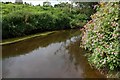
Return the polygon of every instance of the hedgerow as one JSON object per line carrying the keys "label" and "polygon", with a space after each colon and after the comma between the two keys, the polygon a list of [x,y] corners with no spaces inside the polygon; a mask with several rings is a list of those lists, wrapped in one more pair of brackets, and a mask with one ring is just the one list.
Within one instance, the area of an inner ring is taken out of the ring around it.
{"label": "hedgerow", "polygon": [[[54,7],[50,6],[46,7],[42,6],[35,6],[23,4],[18,4],[8,3],[8,4],[0,3],[1,4],[2,4],[2,12],[1,10],[2,16],[2,38],[4,39],[18,37],[23,36],[40,32],[47,31],[57,30],[64,29],[78,28],[82,27],[86,23],[89,18],[90,20],[90,16],[86,15],[88,14],[92,14],[92,12],[84,14],[85,13],[76,13],[78,12],[74,9],[71,9],[71,13],[70,10],[70,8],[64,7]],[[91,9],[90,7],[89,9]],[[74,10],[74,14],[73,12]]]}

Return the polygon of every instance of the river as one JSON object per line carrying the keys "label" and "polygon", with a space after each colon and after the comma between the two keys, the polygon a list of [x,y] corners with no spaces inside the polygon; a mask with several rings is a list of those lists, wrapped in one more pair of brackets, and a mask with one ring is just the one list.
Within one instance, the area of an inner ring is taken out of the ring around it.
{"label": "river", "polygon": [[87,52],[84,49],[80,48],[80,38],[81,38],[79,30],[62,30],[55,33],[45,36],[37,37],[26,40],[16,43],[2,46],[2,73],[3,78],[102,78],[106,77],[101,74],[101,73],[94,69],[90,67],[90,66],[85,56],[83,55]]}

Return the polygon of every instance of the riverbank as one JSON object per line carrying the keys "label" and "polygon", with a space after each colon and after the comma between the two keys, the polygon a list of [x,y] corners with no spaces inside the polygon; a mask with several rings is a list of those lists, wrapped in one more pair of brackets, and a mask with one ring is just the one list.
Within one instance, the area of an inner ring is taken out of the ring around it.
{"label": "riverbank", "polygon": [[45,36],[56,32],[58,31],[53,31],[49,32],[39,33],[27,36],[23,37],[16,38],[8,39],[3,40],[0,44],[1,45],[6,45],[11,44],[25,40],[36,37],[41,36]]}
{"label": "riverbank", "polygon": [[[88,60],[92,66],[94,66],[96,69],[107,72],[108,75],[106,76],[109,78],[120,78],[120,53],[119,55],[120,49],[120,44],[119,35],[120,37],[119,30],[119,25],[120,21],[118,17],[119,9],[119,3],[117,2],[106,2],[108,3],[101,2],[100,4],[99,2],[99,8],[98,10],[95,14],[91,15],[92,20],[90,21],[85,25],[83,30],[82,45],[85,49],[91,51],[91,53],[87,54]],[[114,74],[111,74],[112,73]]]}
{"label": "riverbank", "polygon": [[[81,10],[77,9],[76,7],[72,7],[73,5],[69,4],[72,8],[71,9],[71,13],[69,8],[68,3],[64,3],[66,4],[62,7],[58,6],[54,7],[48,6],[34,6],[25,4],[21,4],[5,3],[0,3],[2,6],[2,12],[1,10],[2,16],[2,39],[7,39],[12,38],[19,37],[27,35],[35,34],[41,32],[47,31],[62,30],[69,29],[80,28],[87,23],[88,20],[90,20],[90,15],[96,11],[89,5],[86,5],[84,4],[86,7]],[[59,4],[62,5],[63,3]],[[83,10],[85,11],[82,11]]]}

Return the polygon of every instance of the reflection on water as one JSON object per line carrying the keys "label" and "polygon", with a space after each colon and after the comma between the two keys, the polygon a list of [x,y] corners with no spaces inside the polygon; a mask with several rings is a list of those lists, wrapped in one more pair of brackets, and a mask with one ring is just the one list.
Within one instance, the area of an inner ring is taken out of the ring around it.
{"label": "reflection on water", "polygon": [[3,66],[3,77],[16,78],[87,78],[94,77],[98,78],[105,77],[95,70],[91,68],[86,59],[83,55],[85,52],[83,49],[79,47],[80,39],[80,32],[75,30],[68,30],[66,31],[62,31],[42,37],[38,37],[33,39],[31,39],[17,43],[4,46],[3,47],[3,62],[2,60]]}

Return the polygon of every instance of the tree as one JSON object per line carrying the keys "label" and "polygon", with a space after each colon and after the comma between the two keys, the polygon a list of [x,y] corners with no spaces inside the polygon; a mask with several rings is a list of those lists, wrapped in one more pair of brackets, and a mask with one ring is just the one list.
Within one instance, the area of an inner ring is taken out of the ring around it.
{"label": "tree", "polygon": [[67,2],[60,2],[59,4],[55,4],[54,7],[58,7],[62,9],[69,9],[70,13],[71,11],[71,10],[73,7],[73,5]]}
{"label": "tree", "polygon": [[96,12],[95,6],[99,3],[97,2],[77,2],[73,0],[71,0],[71,2],[76,4],[76,6],[75,6],[77,10],[77,13],[86,14],[89,16],[94,13]]}
{"label": "tree", "polygon": [[21,0],[15,0],[15,3],[18,3],[23,4],[23,1]]}
{"label": "tree", "polygon": [[43,6],[51,6],[51,3],[49,1],[45,1],[44,3],[43,1]]}
{"label": "tree", "polygon": [[55,6],[53,7],[66,7],[70,8],[72,5],[67,2],[65,3],[66,2],[62,2],[58,4],[53,5]]}

